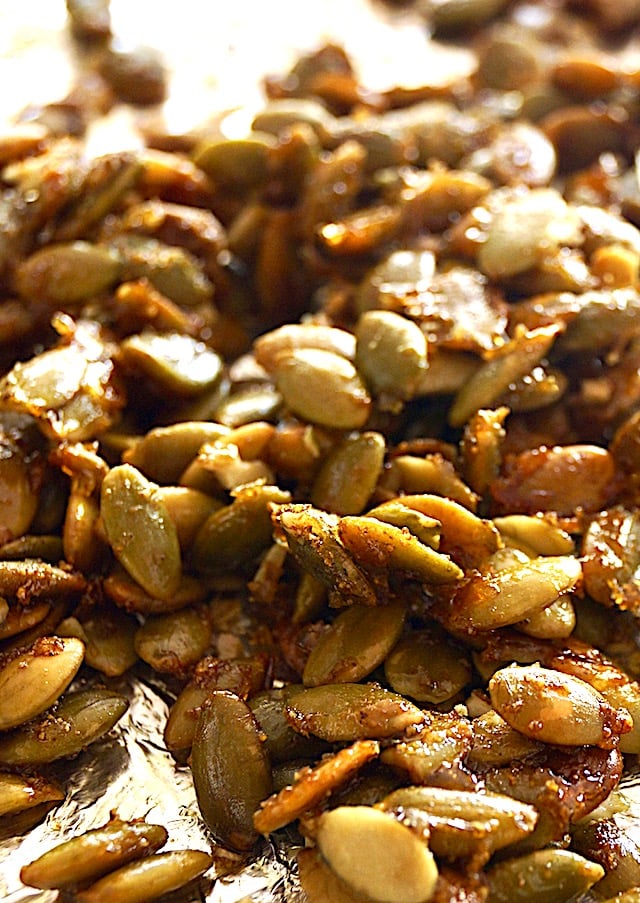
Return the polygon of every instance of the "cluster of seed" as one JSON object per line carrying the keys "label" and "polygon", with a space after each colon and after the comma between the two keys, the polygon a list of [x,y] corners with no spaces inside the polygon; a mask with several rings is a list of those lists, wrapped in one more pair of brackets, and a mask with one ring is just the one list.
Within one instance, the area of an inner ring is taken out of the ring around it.
{"label": "cluster of seed", "polygon": [[[431,21],[438,34],[471,28],[476,69],[450,85],[368,92],[342,48],[330,44],[299,60],[290,74],[265,81],[267,101],[242,140],[203,129],[191,135],[149,134],[147,148],[91,158],[68,125],[102,113],[80,83],[62,106],[83,115],[55,117],[49,107],[0,138],[0,815],[6,836],[41,820],[66,797],[51,767],[116,730],[129,702],[115,683],[160,674],[173,701],[163,737],[179,768],[191,768],[200,812],[213,841],[246,863],[265,836],[295,824],[302,846],[295,864],[309,903],[428,903],[565,900],[592,889],[601,899],[637,900],[640,854],[624,831],[631,812],[620,779],[640,750],[640,514],[640,198],[636,166],[640,74],[609,56],[592,23],[620,28],[606,4],[589,3],[590,19],[557,5],[453,0],[436,4]],[[199,877],[213,862],[201,851],[156,852],[167,839],[163,828],[114,820],[55,849],[21,870],[25,884],[74,892],[79,900],[149,899]],[[108,4],[68,3],[77,39],[108,40]],[[97,71],[102,105],[126,96],[130,79],[107,46]]]}

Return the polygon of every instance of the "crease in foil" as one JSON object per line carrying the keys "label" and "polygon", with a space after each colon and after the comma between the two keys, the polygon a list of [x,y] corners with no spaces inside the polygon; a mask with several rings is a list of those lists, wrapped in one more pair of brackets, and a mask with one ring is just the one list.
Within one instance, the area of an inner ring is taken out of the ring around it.
{"label": "crease in foil", "polygon": [[26,833],[0,842],[0,898],[7,903],[53,903],[59,899],[57,891],[46,891],[25,887],[19,879],[20,868],[63,841],[105,824],[113,814],[124,820],[141,818],[165,826],[170,837],[161,851],[186,848],[204,850],[213,854],[215,864],[199,883],[165,897],[177,903],[303,903],[305,897],[299,887],[292,864],[296,848],[295,841],[263,842],[255,858],[238,870],[235,861],[215,845],[199,815],[190,769],[177,764],[164,746],[163,735],[168,709],[166,699],[171,696],[162,686],[137,675],[109,685],[127,696],[130,702],[129,709],[109,735],[91,746],[73,760],[56,763],[46,769],[46,775],[58,780],[66,794],[64,801],[49,812],[44,820]]}

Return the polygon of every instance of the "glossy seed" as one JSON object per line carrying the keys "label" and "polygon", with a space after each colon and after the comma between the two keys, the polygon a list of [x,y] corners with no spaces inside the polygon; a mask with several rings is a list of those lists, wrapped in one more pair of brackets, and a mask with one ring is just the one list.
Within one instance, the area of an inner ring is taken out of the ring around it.
{"label": "glossy seed", "polygon": [[199,808],[205,823],[216,839],[226,846],[239,851],[247,851],[253,847],[258,836],[253,824],[253,815],[262,801],[270,795],[272,787],[270,765],[258,723],[247,704],[234,694],[226,691],[216,691],[211,696],[198,721],[192,747],[191,765]]}
{"label": "glossy seed", "polygon": [[180,676],[187,674],[194,665],[203,657],[211,642],[211,629],[204,612],[192,607],[173,612],[149,616],[136,632],[134,642],[137,655],[157,672],[174,674]]}
{"label": "glossy seed", "polygon": [[428,364],[426,336],[416,323],[391,311],[374,310],[363,313],[357,322],[355,332],[357,341],[355,362],[358,370],[381,403],[393,406],[393,402],[409,400],[416,395]]}
{"label": "glossy seed", "polygon": [[64,791],[56,784],[39,776],[25,777],[16,774],[6,773],[0,773],[0,817],[9,816],[44,804],[61,802],[65,797]]}
{"label": "glossy seed", "polygon": [[43,296],[53,304],[77,303],[95,296],[106,290],[115,283],[121,271],[121,262],[117,253],[110,249],[83,241],[76,241],[69,243],[52,244],[37,251],[21,264],[16,275],[18,292],[26,299]]}
{"label": "glossy seed", "polygon": [[537,850],[527,855],[505,860],[492,866],[487,873],[489,887],[490,899],[499,903],[528,903],[533,899],[542,903],[564,903],[585,893],[604,876],[605,871],[602,866],[568,850],[558,849]]}
{"label": "glossy seed", "polygon": [[109,732],[127,711],[129,703],[126,697],[105,688],[96,687],[67,693],[53,712],[0,736],[0,761],[11,766],[37,766],[66,757],[74,756]]}
{"label": "glossy seed", "polygon": [[496,672],[489,683],[489,690],[493,707],[512,727],[534,740],[569,746],[594,745],[609,748],[617,744],[619,736],[632,730],[633,723],[627,710],[613,708],[604,697],[583,680],[561,672],[532,665],[507,667]]}
{"label": "glossy seed", "polygon": [[371,399],[365,385],[352,363],[336,353],[316,348],[302,348],[278,354],[274,366],[274,378],[285,403],[295,414],[312,423],[332,428],[348,430],[362,428],[368,420],[371,407]]}
{"label": "glossy seed", "polygon": [[359,514],[364,510],[375,488],[383,468],[385,449],[385,439],[380,433],[367,431],[347,437],[333,448],[325,459],[314,481],[310,494],[310,501],[320,509],[342,515]]}
{"label": "glossy seed", "polygon": [[84,644],[76,638],[47,637],[36,641],[32,646],[15,654],[0,670],[0,730],[10,729],[30,720],[50,707],[63,693],[79,670],[84,658]]}
{"label": "glossy seed", "polygon": [[261,834],[268,834],[275,831],[317,807],[324,799],[346,782],[368,762],[376,758],[379,752],[379,744],[374,740],[359,740],[350,746],[338,751],[335,755],[323,759],[314,767],[301,769],[292,783],[263,802],[260,808],[254,815],[254,826]]}
{"label": "glossy seed", "polygon": [[159,853],[130,863],[105,876],[87,889],[76,893],[76,899],[82,903],[112,903],[116,900],[120,903],[142,903],[178,890],[203,874],[212,866],[213,860],[209,853],[193,850],[174,850],[164,853]]}
{"label": "glossy seed", "polygon": [[305,735],[313,735],[330,742],[347,742],[359,739],[379,739],[401,735],[412,726],[422,724],[425,716],[421,709],[399,695],[372,684],[340,683],[309,688],[291,693],[286,704],[287,719],[295,729]]}
{"label": "glossy seed", "polygon": [[413,631],[399,641],[385,659],[384,666],[386,678],[392,690],[417,701],[438,704],[453,698],[469,684],[471,677],[471,664],[462,647],[453,640],[447,633],[434,623],[424,629]]}
{"label": "glossy seed", "polygon": [[171,598],[178,588],[182,572],[181,554],[176,530],[163,503],[157,493],[157,486],[148,480],[135,468],[128,464],[115,466],[104,479],[101,492],[101,512],[107,537],[116,557],[133,578],[151,595],[164,599]]}
{"label": "glossy seed", "polygon": [[272,689],[253,695],[248,702],[265,738],[264,743],[270,759],[275,764],[288,762],[298,759],[306,760],[317,758],[329,749],[327,744],[316,737],[303,735],[295,730],[286,718],[286,703],[289,695],[297,689],[301,689],[300,685],[288,685],[282,688]]}
{"label": "glossy seed", "polygon": [[538,820],[538,813],[534,807],[505,795],[425,786],[410,786],[396,789],[379,803],[379,808],[389,812],[415,809],[425,813],[426,822],[431,832],[431,843],[433,851],[447,859],[477,855],[482,863],[494,852],[520,840],[532,832]]}
{"label": "glossy seed", "polygon": [[166,829],[160,825],[146,823],[142,820],[128,822],[114,818],[105,825],[74,837],[54,847],[21,869],[20,877],[24,884],[43,889],[63,889],[72,888],[95,880],[132,860],[150,855],[163,846],[168,837]]}
{"label": "glossy seed", "polygon": [[229,504],[212,513],[203,524],[196,534],[190,556],[194,566],[200,573],[215,574],[232,570],[251,561],[269,546],[272,539],[271,505],[285,504],[290,498],[289,493],[275,486],[257,483],[239,487],[233,492],[234,500]]}
{"label": "glossy seed", "polygon": [[171,333],[159,335],[149,330],[127,338],[120,344],[120,353],[123,364],[147,378],[155,385],[157,391],[174,393],[180,396],[196,396],[214,387],[222,374],[222,360],[216,352],[190,336],[178,333]]}
{"label": "glossy seed", "polygon": [[162,484],[176,484],[185,469],[196,456],[200,448],[207,442],[213,442],[227,434],[230,430],[221,424],[202,421],[184,421],[165,427],[156,427],[138,439],[123,454],[123,461],[137,468],[150,479]]}
{"label": "glossy seed", "polygon": [[398,569],[418,577],[426,583],[439,584],[451,583],[461,579],[463,575],[461,568],[449,557],[434,550],[408,531],[371,517],[346,516],[341,519],[338,525],[338,534],[343,544],[353,556],[356,562],[364,568],[381,569]]}
{"label": "glossy seed", "polygon": [[400,637],[406,616],[406,606],[400,602],[375,607],[351,605],[339,614],[313,648],[308,658],[302,675],[304,684],[309,687],[338,682],[357,682],[366,677],[383,662]]}
{"label": "glossy seed", "polygon": [[494,629],[516,623],[541,611],[565,593],[574,589],[582,573],[580,561],[572,556],[547,556],[513,563],[504,568],[488,568],[486,572],[473,573],[457,590],[448,617],[449,623],[457,629],[469,632]]}
{"label": "glossy seed", "polygon": [[352,888],[377,903],[425,903],[431,898],[437,882],[438,870],[433,855],[423,840],[387,813],[365,806],[344,806],[325,812],[318,821],[316,839],[320,852],[333,871]]}

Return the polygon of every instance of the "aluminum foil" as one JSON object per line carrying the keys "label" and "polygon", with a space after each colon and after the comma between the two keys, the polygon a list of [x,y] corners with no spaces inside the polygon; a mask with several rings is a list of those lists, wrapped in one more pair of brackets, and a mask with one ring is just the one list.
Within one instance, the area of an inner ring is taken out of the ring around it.
{"label": "aluminum foil", "polygon": [[302,903],[305,898],[296,880],[294,862],[298,838],[286,835],[277,843],[264,841],[251,863],[243,862],[215,845],[199,815],[190,769],[177,764],[164,746],[163,735],[170,695],[151,675],[137,675],[109,686],[127,695],[130,701],[130,708],[109,736],[91,746],[75,759],[58,764],[46,773],[58,779],[67,794],[60,806],[51,810],[43,821],[24,835],[0,842],[0,898],[7,903],[51,903],[59,898],[57,891],[42,891],[25,887],[19,879],[20,868],[63,841],[106,823],[113,812],[124,820],[139,818],[165,826],[170,836],[162,851],[185,848],[204,850],[213,854],[216,863],[198,884],[169,896],[174,903],[249,903]]}

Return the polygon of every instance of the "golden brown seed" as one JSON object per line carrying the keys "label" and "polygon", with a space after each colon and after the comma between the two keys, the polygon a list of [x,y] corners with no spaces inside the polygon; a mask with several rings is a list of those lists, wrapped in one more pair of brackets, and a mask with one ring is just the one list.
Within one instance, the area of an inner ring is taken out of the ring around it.
{"label": "golden brown seed", "polygon": [[78,892],[75,897],[82,903],[112,903],[115,899],[122,903],[142,903],[177,890],[206,872],[214,862],[208,853],[194,850],[173,850],[165,853],[158,853],[128,864],[105,876],[85,890]]}
{"label": "golden brown seed", "polygon": [[275,795],[264,801],[254,815],[253,822],[258,833],[267,834],[277,830],[315,807],[348,780],[368,762],[376,758],[379,753],[379,744],[372,740],[359,740],[353,744],[322,760],[314,768],[305,768],[299,771],[294,782]]}
{"label": "golden brown seed", "polygon": [[626,709],[617,709],[608,704],[604,697],[583,680],[561,672],[532,665],[528,666],[513,666],[497,671],[489,683],[489,690],[494,708],[512,727],[534,740],[569,746],[594,745],[607,749],[617,745],[620,735],[632,730],[633,722]]}
{"label": "golden brown seed", "polygon": [[74,887],[94,880],[134,859],[152,854],[164,844],[168,837],[166,829],[159,825],[149,824],[141,820],[128,822],[114,818],[104,826],[87,831],[56,846],[21,869],[21,881],[31,887],[61,889]]}

